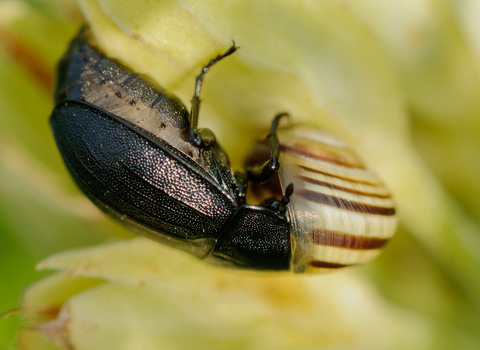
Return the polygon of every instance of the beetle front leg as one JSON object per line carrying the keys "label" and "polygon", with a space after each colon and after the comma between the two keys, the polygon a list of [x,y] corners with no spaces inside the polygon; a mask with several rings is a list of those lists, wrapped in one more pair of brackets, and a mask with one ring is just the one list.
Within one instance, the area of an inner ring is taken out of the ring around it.
{"label": "beetle front leg", "polygon": [[271,158],[262,164],[249,167],[246,171],[248,180],[257,183],[263,183],[270,179],[278,170],[280,165],[279,162],[279,141],[276,130],[277,130],[280,119],[285,116],[289,116],[288,113],[281,113],[276,115],[272,123],[271,129],[267,137],[267,141],[269,145],[270,150]]}
{"label": "beetle front leg", "polygon": [[234,175],[237,183],[237,202],[239,206],[246,204],[246,195],[248,187],[248,183],[247,174],[244,170],[237,170]]}

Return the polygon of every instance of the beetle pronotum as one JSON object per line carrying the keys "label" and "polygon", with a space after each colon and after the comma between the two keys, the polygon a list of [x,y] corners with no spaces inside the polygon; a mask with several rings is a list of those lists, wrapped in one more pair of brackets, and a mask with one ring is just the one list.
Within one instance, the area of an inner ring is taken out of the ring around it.
{"label": "beetle pronotum", "polygon": [[[375,256],[394,233],[396,225],[395,211],[389,193],[376,176],[364,167],[355,154],[340,140],[312,129],[295,127],[277,132],[278,124],[284,113],[275,117],[266,140],[256,145],[245,169],[232,173],[227,155],[209,129],[198,129],[199,96],[204,75],[212,65],[236,51],[235,45],[209,62],[197,78],[191,112],[178,99],[144,76],[138,75],[117,61],[106,56],[97,48],[88,30],[84,28],[74,40],[59,64],[57,87],[55,94],[56,106],[50,118],[56,141],[67,167],[80,188],[99,208],[134,231],[187,252],[210,263],[230,267],[261,270],[292,270],[298,273],[331,270],[364,262]],[[249,184],[260,184],[270,180],[279,182],[280,191],[270,191],[271,185],[261,185],[269,195],[260,205],[247,205],[245,199]]]}

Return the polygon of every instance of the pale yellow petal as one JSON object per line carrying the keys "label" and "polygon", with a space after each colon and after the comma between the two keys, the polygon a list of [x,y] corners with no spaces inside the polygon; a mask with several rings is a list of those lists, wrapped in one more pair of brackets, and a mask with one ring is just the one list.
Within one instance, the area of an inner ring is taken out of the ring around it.
{"label": "pale yellow petal", "polygon": [[[367,346],[371,349],[422,349],[433,341],[434,329],[423,319],[403,311],[383,301],[370,285],[351,272],[329,275],[321,279],[305,276],[231,273],[213,267],[201,274],[201,265],[192,267],[192,272],[179,266],[189,261],[173,261],[173,266],[162,266],[161,261],[171,258],[165,248],[153,242],[141,239],[103,247],[103,259],[99,247],[59,255],[44,261],[41,265],[47,267],[62,266],[76,276],[104,275],[107,281],[117,281],[94,286],[71,297],[63,306],[56,319],[39,327],[42,333],[59,344],[68,344],[76,349],[102,349],[107,346],[117,349],[154,349],[185,348],[208,349],[215,345],[222,348],[281,349],[308,349],[319,344],[327,348],[331,346],[355,349]],[[29,290],[30,295],[42,292],[46,288],[34,285]],[[144,256],[143,267],[136,263],[134,256]],[[131,269],[118,264],[123,260],[132,263]],[[52,278],[52,287],[58,286]]]}

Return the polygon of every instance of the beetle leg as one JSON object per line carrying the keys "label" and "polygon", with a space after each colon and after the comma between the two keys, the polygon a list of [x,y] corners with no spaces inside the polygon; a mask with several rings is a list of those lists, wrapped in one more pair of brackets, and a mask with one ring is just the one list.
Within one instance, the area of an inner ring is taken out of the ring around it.
{"label": "beetle leg", "polygon": [[237,201],[239,206],[246,204],[246,195],[248,187],[247,173],[243,170],[237,170],[234,175],[237,183]]}
{"label": "beetle leg", "polygon": [[267,137],[267,141],[270,148],[271,158],[262,164],[252,166],[247,169],[247,180],[257,183],[264,183],[274,175],[278,170],[280,165],[279,162],[279,142],[276,130],[278,126],[280,119],[285,116],[289,116],[288,113],[280,113],[273,118],[271,129]]}
{"label": "beetle leg", "polygon": [[196,80],[194,96],[193,95],[190,116],[190,129],[191,143],[200,148],[211,149],[215,144],[215,137],[212,131],[208,129],[198,129],[198,125],[200,101],[200,92],[204,76],[215,63],[235,52],[238,48],[233,41],[233,45],[223,54],[218,55],[214,58],[206,65],[202,69]]}

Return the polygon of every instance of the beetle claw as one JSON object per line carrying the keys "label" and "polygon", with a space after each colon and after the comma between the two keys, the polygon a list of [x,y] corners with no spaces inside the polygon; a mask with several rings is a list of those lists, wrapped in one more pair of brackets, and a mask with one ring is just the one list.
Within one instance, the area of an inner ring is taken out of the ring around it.
{"label": "beetle claw", "polygon": [[190,143],[198,147],[200,147],[201,143],[201,139],[195,131],[194,129],[190,129]]}

